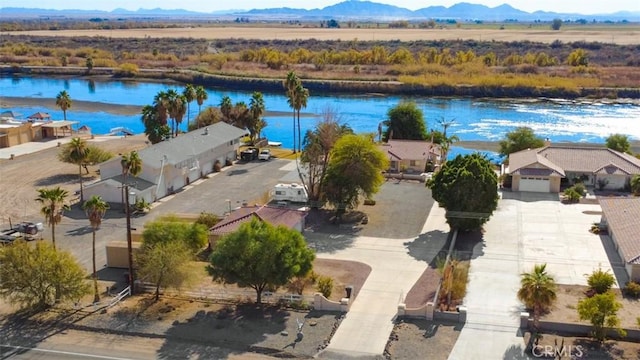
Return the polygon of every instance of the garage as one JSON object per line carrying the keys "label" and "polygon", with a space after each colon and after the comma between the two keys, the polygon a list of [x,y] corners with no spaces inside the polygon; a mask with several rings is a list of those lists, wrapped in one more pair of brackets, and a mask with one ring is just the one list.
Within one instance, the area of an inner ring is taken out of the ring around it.
{"label": "garage", "polygon": [[519,191],[538,192],[550,192],[550,182],[549,178],[541,177],[532,177],[521,177],[519,185]]}

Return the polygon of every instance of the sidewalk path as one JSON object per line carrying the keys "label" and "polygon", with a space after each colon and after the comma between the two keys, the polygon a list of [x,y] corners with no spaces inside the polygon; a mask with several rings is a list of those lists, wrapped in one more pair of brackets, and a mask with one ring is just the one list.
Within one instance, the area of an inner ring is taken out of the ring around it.
{"label": "sidewalk path", "polygon": [[331,340],[330,344],[318,357],[332,359],[356,357],[382,358],[385,347],[393,327],[398,305],[401,297],[409,291],[427,267],[429,261],[438,254],[433,249],[439,249],[445,244],[448,233],[448,226],[445,222],[444,211],[435,203],[425,224],[423,232],[431,232],[427,241],[421,242],[418,249],[415,244],[411,245],[411,256],[407,245],[417,239],[404,239],[406,240],[366,237],[358,237],[350,247],[330,254],[318,254],[319,258],[326,258],[357,261],[368,264],[372,269],[370,274],[342,323]]}
{"label": "sidewalk path", "polygon": [[522,223],[519,210],[507,208],[517,206],[517,202],[507,202],[501,201],[499,206],[504,207],[500,211],[496,211],[489,222],[485,224],[484,247],[478,246],[474,251],[471,262],[467,292],[464,303],[467,308],[467,320],[449,357],[450,360],[482,359],[523,359],[523,338],[518,336],[519,320],[521,305],[516,296],[519,285],[521,254],[518,237]]}

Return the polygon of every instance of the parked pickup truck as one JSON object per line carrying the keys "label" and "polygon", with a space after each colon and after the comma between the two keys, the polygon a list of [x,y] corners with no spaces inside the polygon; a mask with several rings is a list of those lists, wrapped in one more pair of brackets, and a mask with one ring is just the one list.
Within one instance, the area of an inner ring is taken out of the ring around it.
{"label": "parked pickup truck", "polygon": [[0,231],[0,240],[4,243],[9,243],[21,238],[23,238],[26,240],[33,240],[38,239],[44,229],[43,223],[22,222],[15,225],[10,229]]}

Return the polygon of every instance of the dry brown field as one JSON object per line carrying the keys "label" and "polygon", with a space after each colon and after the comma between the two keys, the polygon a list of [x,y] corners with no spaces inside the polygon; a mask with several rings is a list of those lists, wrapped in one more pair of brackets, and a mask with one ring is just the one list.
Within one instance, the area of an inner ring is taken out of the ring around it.
{"label": "dry brown field", "polygon": [[556,40],[564,42],[576,42],[583,41],[592,42],[613,43],[621,45],[640,44],[640,28],[636,27],[622,28],[576,30],[570,29],[557,31],[538,29],[476,29],[454,28],[432,29],[402,29],[348,28],[331,29],[323,28],[286,27],[258,27],[221,26],[217,27],[123,29],[109,30],[75,30],[7,32],[13,34],[48,36],[67,36],[71,37],[86,36],[101,36],[115,38],[202,38],[210,40],[237,38],[266,40],[270,39],[293,40],[313,39],[322,40],[337,40],[348,41],[356,39],[360,41],[385,41],[396,40],[405,41],[428,40],[466,40],[489,41],[522,41],[526,40],[534,42],[551,43]]}

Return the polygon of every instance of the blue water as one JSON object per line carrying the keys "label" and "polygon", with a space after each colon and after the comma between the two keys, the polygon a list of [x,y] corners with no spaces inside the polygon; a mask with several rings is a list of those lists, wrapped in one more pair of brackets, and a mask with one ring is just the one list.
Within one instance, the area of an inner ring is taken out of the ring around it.
{"label": "blue water", "polygon": [[[423,110],[428,128],[441,129],[438,119],[455,120],[446,132],[457,135],[461,140],[499,140],[509,131],[519,126],[530,126],[539,136],[547,138],[554,142],[564,141],[579,142],[602,142],[612,133],[628,134],[632,139],[640,139],[640,106],[631,104],[608,104],[564,101],[560,100],[548,101],[518,100],[513,101],[416,97],[378,96],[320,95],[312,93],[303,112],[312,115],[301,118],[302,131],[313,128],[325,108],[331,107],[338,113],[342,121],[348,124],[358,133],[376,133],[379,123],[385,119],[388,110],[403,100],[412,100]],[[151,103],[158,92],[172,88],[182,92],[183,86],[172,84],[113,81],[91,81],[84,79],[56,79],[25,77],[0,77],[0,96],[40,98],[54,98],[62,90],[67,90],[73,100],[93,101],[106,103],[144,106]],[[95,134],[104,134],[114,127],[124,126],[142,134],[143,128],[139,115],[129,116],[105,112],[83,112],[72,109],[67,110],[67,118],[89,126]],[[270,141],[281,141],[284,147],[292,147],[292,115],[266,117],[268,125],[262,132]],[[249,104],[251,93],[208,88],[209,99],[202,106],[217,106],[223,96],[228,95],[234,102],[243,101]],[[265,93],[264,98],[267,111],[292,112],[283,93]],[[34,107],[9,108],[26,116],[37,111],[49,112],[54,119],[62,119],[62,112],[56,108]],[[194,101],[191,105],[191,119],[196,116],[198,106]],[[453,149],[451,155],[466,152],[461,149]],[[187,128],[186,117],[182,127]]]}

